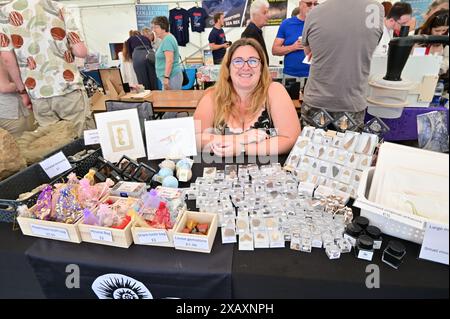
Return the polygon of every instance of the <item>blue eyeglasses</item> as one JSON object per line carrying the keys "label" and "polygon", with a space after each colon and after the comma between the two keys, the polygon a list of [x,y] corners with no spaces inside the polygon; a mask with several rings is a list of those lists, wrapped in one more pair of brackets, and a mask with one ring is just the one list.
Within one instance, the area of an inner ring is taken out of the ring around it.
{"label": "blue eyeglasses", "polygon": [[245,63],[247,63],[249,67],[254,68],[258,67],[260,64],[260,59],[253,57],[252,57],[247,60],[243,60],[245,59],[239,57],[232,60],[231,61],[232,65],[237,68],[239,68],[239,69],[244,67]]}

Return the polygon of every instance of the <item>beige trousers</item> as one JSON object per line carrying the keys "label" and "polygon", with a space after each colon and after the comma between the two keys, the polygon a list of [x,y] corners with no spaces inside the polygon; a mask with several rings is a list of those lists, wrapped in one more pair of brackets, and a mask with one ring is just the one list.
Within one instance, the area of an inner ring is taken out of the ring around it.
{"label": "beige trousers", "polygon": [[20,114],[18,119],[8,119],[0,118],[0,128],[2,128],[6,130],[12,135],[16,138],[20,137],[24,131],[32,131],[36,128],[34,122],[34,118],[33,114],[29,113],[30,114],[26,117],[22,114]]}
{"label": "beige trousers", "polygon": [[71,121],[75,127],[78,136],[82,136],[85,129],[93,129],[95,126],[90,109],[90,104],[86,92],[83,90],[77,90],[62,96],[48,98],[36,99],[32,100],[34,116],[39,125],[43,127],[53,124],[61,120]]}

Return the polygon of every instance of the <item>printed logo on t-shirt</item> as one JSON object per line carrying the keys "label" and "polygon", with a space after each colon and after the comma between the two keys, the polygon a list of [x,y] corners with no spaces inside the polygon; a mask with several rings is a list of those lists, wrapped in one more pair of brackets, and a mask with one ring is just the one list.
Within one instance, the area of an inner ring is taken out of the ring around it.
{"label": "printed logo on t-shirt", "polygon": [[225,34],[224,33],[220,33],[219,36],[219,37],[224,38],[225,38]]}

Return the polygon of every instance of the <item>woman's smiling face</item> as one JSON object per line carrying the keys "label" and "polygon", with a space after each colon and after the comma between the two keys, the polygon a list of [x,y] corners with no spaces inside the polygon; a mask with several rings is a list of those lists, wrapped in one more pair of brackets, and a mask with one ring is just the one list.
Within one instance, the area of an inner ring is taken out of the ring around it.
{"label": "woman's smiling face", "polygon": [[260,57],[258,53],[253,47],[249,45],[238,47],[231,58],[230,69],[230,74],[234,87],[238,90],[240,89],[245,90],[254,89],[258,83],[261,75],[261,64]]}

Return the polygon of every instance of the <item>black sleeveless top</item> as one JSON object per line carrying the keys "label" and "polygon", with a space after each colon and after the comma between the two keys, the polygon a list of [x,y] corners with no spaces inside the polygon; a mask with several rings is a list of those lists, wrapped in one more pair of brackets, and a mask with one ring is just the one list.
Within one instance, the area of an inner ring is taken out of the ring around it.
{"label": "black sleeveless top", "polygon": [[[267,135],[272,136],[273,134],[273,129],[275,128],[272,120],[267,110],[267,108],[265,108],[262,113],[258,118],[253,125],[250,126],[250,129],[261,129],[265,130]],[[230,131],[230,129],[226,123],[222,131],[221,129],[223,135],[224,135],[237,134],[235,133]]]}

